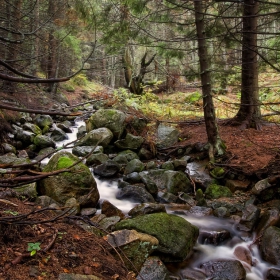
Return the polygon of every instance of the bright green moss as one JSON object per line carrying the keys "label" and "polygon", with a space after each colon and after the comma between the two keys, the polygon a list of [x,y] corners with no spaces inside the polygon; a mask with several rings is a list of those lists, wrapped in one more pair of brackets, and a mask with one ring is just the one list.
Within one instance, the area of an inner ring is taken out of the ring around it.
{"label": "bright green moss", "polygon": [[62,157],[60,158],[59,159],[57,165],[57,169],[62,169],[67,168],[74,164],[74,161],[67,157]]}

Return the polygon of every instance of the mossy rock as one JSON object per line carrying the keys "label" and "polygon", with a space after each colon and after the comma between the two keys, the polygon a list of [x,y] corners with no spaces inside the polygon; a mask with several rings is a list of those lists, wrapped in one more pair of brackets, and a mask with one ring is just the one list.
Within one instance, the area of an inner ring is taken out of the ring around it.
{"label": "mossy rock", "polygon": [[40,187],[39,189],[41,194],[49,196],[58,202],[63,203],[63,204],[69,199],[75,197],[82,206],[86,206],[95,207],[99,199],[99,194],[96,183],[88,167],[82,163],[78,163],[72,167],[71,166],[79,160],[79,158],[66,151],[62,151],[57,153],[51,158],[49,162],[46,166],[43,171],[46,172],[51,172],[62,169],[71,167],[71,170],[68,172],[63,172],[53,176],[43,179],[40,183]]}
{"label": "mossy rock", "polygon": [[216,199],[222,197],[231,197],[232,195],[232,194],[229,188],[227,188],[227,187],[215,184],[211,184],[206,190],[204,194],[207,199]]}
{"label": "mossy rock", "polygon": [[155,213],[147,215],[139,216],[132,219],[123,220],[115,225],[117,230],[126,229],[131,229],[151,235],[155,237],[159,240],[159,244],[156,250],[157,254],[163,261],[172,262],[179,262],[184,260],[191,253],[192,249],[196,242],[199,232],[198,228],[187,221],[183,218],[176,215],[169,214],[165,213]]}

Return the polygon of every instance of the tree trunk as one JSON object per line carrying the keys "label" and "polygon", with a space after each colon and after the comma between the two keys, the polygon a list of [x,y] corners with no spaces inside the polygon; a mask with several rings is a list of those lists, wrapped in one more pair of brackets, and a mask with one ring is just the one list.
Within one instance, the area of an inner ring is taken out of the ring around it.
{"label": "tree trunk", "polygon": [[240,108],[235,118],[236,121],[240,124],[242,128],[247,128],[252,127],[259,128],[260,116],[259,98],[258,83],[258,71],[257,48],[257,25],[258,1],[252,0],[244,0],[243,17],[243,31],[242,54],[242,71],[241,94],[241,101]]}
{"label": "tree trunk", "polygon": [[198,48],[198,52],[200,67],[200,73],[202,88],[203,100],[204,116],[209,147],[209,159],[214,162],[215,155],[223,155],[225,151],[225,146],[220,137],[219,134],[218,126],[216,121],[215,110],[211,93],[211,73],[209,67],[207,48],[205,34],[205,28],[203,18],[203,13],[202,0],[194,0],[195,16],[196,27],[197,35]]}

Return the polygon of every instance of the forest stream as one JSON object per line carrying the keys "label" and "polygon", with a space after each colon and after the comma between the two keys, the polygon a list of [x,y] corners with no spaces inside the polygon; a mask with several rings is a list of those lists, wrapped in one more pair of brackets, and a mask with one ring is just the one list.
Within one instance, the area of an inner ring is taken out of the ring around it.
{"label": "forest stream", "polygon": [[[254,243],[254,234],[248,235],[236,229],[235,222],[231,219],[218,218],[213,216],[190,215],[187,212],[180,209],[175,209],[167,204],[166,207],[167,212],[181,216],[188,221],[199,228],[200,234],[192,255],[188,260],[183,263],[176,264],[166,264],[169,270],[180,277],[179,279],[186,279],[184,276],[184,270],[191,268],[199,270],[201,264],[211,260],[220,259],[228,259],[232,260],[237,259],[234,253],[237,247],[241,247],[251,252],[252,260],[252,266],[245,262],[242,262],[246,270],[247,275],[245,279],[252,280],[260,280],[265,279],[266,272],[270,268],[277,267],[263,261],[258,248]],[[102,180],[94,176],[97,184],[101,199],[107,200],[127,214],[129,210],[133,208],[136,204],[128,200],[120,200],[115,197],[118,191],[118,184],[117,179],[109,180]],[[217,245],[211,245],[203,236],[205,232],[211,233],[224,232],[230,233],[230,237]],[[57,143],[57,146],[62,146],[75,140],[78,129],[78,127],[84,124],[84,122],[77,120],[72,128],[72,133],[68,133],[69,139]],[[200,163],[192,162],[187,165],[187,169],[192,169],[193,164],[197,166]],[[45,159],[41,164],[46,164],[49,159]]]}

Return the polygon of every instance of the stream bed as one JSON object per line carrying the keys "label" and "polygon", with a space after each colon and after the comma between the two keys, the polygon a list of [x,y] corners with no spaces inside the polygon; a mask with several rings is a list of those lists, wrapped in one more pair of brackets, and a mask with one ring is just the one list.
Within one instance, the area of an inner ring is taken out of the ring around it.
{"label": "stream bed", "polygon": [[[270,264],[263,261],[257,246],[253,244],[254,238],[254,234],[250,235],[245,235],[236,229],[234,221],[230,219],[218,218],[214,216],[209,216],[191,215],[184,211],[172,208],[166,205],[167,212],[173,214],[179,215],[194,225],[198,227],[200,231],[200,235],[194,249],[193,255],[186,261],[184,263],[168,265],[168,268],[181,279],[188,279],[184,277],[184,271],[191,268],[199,271],[201,264],[211,260],[224,259],[231,259],[229,260],[239,259],[235,256],[234,252],[237,247],[242,247],[251,252],[252,260],[252,266],[245,262],[242,262],[247,273],[246,280],[264,280],[267,270],[274,267]],[[102,180],[94,176],[97,184],[101,199],[110,201],[114,205],[126,214],[137,204],[127,200],[120,200],[115,197],[118,191],[118,184],[117,180]],[[230,233],[230,238],[215,246],[207,243],[202,236],[204,232],[219,232],[224,231]],[[72,128],[72,133],[68,133],[69,139],[58,143],[57,146],[60,147],[75,140],[79,126],[84,125],[84,122],[78,120]],[[45,159],[41,164],[46,164],[49,159]],[[71,151],[70,147],[67,151]],[[192,166],[190,166],[190,170],[192,170]]]}

